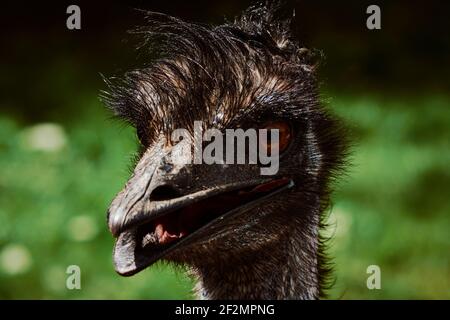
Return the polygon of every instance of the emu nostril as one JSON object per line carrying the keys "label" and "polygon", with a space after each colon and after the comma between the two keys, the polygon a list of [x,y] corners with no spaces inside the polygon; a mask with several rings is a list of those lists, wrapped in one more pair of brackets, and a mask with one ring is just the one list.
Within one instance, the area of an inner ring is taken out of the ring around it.
{"label": "emu nostril", "polygon": [[169,200],[180,197],[182,195],[176,189],[168,185],[162,185],[154,189],[150,195],[150,201],[160,201]]}

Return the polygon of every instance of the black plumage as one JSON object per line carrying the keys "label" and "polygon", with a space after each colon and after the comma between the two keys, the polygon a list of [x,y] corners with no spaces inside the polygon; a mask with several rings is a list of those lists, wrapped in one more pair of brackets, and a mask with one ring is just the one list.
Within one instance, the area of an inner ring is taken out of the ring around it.
{"label": "black plumage", "polygon": [[[325,253],[325,243],[319,233],[328,206],[332,182],[344,168],[347,145],[345,130],[320,102],[316,76],[317,54],[300,46],[290,33],[290,19],[279,18],[276,5],[252,6],[232,23],[211,27],[190,23],[159,13],[146,12],[146,25],[135,30],[145,38],[143,48],[149,48],[159,57],[142,68],[126,73],[123,77],[107,79],[108,89],[101,97],[115,114],[135,127],[142,145],[142,151],[132,177],[113,202],[108,212],[108,223],[113,234],[118,238],[114,252],[116,269],[122,275],[131,275],[160,259],[188,266],[191,274],[198,279],[197,292],[201,298],[311,299],[323,296],[329,274],[329,265]],[[202,120],[208,128],[260,128],[273,121],[288,123],[292,131],[292,138],[286,151],[281,155],[279,172],[271,179],[278,184],[268,184],[266,177],[258,177],[258,165],[175,165],[168,156],[173,146],[169,141],[171,132],[178,128],[186,128],[192,133],[194,121]],[[167,244],[162,243],[155,228],[160,224],[168,228],[185,223],[190,235]],[[248,199],[255,199],[253,187],[263,185],[276,191],[272,194],[266,193],[251,206],[246,206],[238,191],[242,191]],[[208,210],[220,212],[206,217]],[[285,180],[291,183],[278,188]]]}

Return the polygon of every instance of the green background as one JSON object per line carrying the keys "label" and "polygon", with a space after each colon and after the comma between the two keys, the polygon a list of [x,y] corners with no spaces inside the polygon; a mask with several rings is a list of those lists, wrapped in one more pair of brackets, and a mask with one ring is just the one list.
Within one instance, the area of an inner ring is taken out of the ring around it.
{"label": "green background", "polygon": [[[135,25],[134,15],[125,9],[131,6],[157,10],[204,22],[220,22],[224,14],[231,18],[247,5],[240,2],[189,5],[179,1],[167,3],[139,3],[112,6],[81,3],[85,24],[78,34],[65,30],[65,5],[36,7],[21,10],[13,5],[6,11],[5,51],[2,47],[0,114],[0,298],[75,299],[168,299],[191,298],[192,283],[181,269],[159,264],[131,278],[121,278],[113,270],[111,255],[114,240],[106,227],[106,210],[111,200],[124,184],[130,173],[129,165],[137,144],[133,129],[110,118],[97,98],[99,90],[104,88],[98,73],[118,73],[136,64],[124,30]],[[322,49],[327,56],[321,70],[323,100],[331,110],[343,118],[352,132],[354,143],[349,172],[338,183],[326,233],[333,236],[329,251],[335,262],[336,284],[329,296],[335,299],[450,299],[450,207],[448,199],[450,194],[450,96],[448,88],[449,44],[443,29],[445,9],[434,7],[433,0],[425,6],[409,7],[403,2],[383,6],[383,30],[371,32],[365,28],[365,3],[340,8],[325,0],[320,6],[309,2],[297,3],[300,31],[307,45]],[[70,264],[81,267],[81,290],[68,290],[66,269]],[[366,286],[368,265],[378,265],[381,269],[381,290],[369,290]],[[420,12],[433,13],[430,19]]]}

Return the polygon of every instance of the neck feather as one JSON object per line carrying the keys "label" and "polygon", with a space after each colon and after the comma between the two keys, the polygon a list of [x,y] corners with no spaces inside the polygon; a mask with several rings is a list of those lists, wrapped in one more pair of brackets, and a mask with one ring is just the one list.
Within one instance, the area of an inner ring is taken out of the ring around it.
{"label": "neck feather", "polygon": [[195,290],[199,299],[316,299],[320,296],[317,255],[318,241],[316,231],[312,232],[315,236],[304,236],[305,232],[301,230],[293,230],[289,233],[296,236],[287,236],[282,238],[276,243],[257,252],[253,252],[244,259],[240,258],[233,261],[221,262],[214,265],[196,267],[191,270],[193,274],[198,280]]}

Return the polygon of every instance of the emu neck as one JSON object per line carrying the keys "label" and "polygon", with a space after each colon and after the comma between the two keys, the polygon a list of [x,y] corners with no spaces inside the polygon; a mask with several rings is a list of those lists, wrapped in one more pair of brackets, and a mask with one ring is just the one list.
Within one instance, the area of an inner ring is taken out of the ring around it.
{"label": "emu neck", "polygon": [[193,270],[198,280],[196,287],[198,299],[317,299],[319,295],[319,286],[317,260],[317,239],[309,237],[301,238],[297,233],[295,238],[286,238],[273,246],[268,247],[258,252],[254,252],[246,259],[238,259],[234,261],[222,262],[215,265],[198,267]]}

